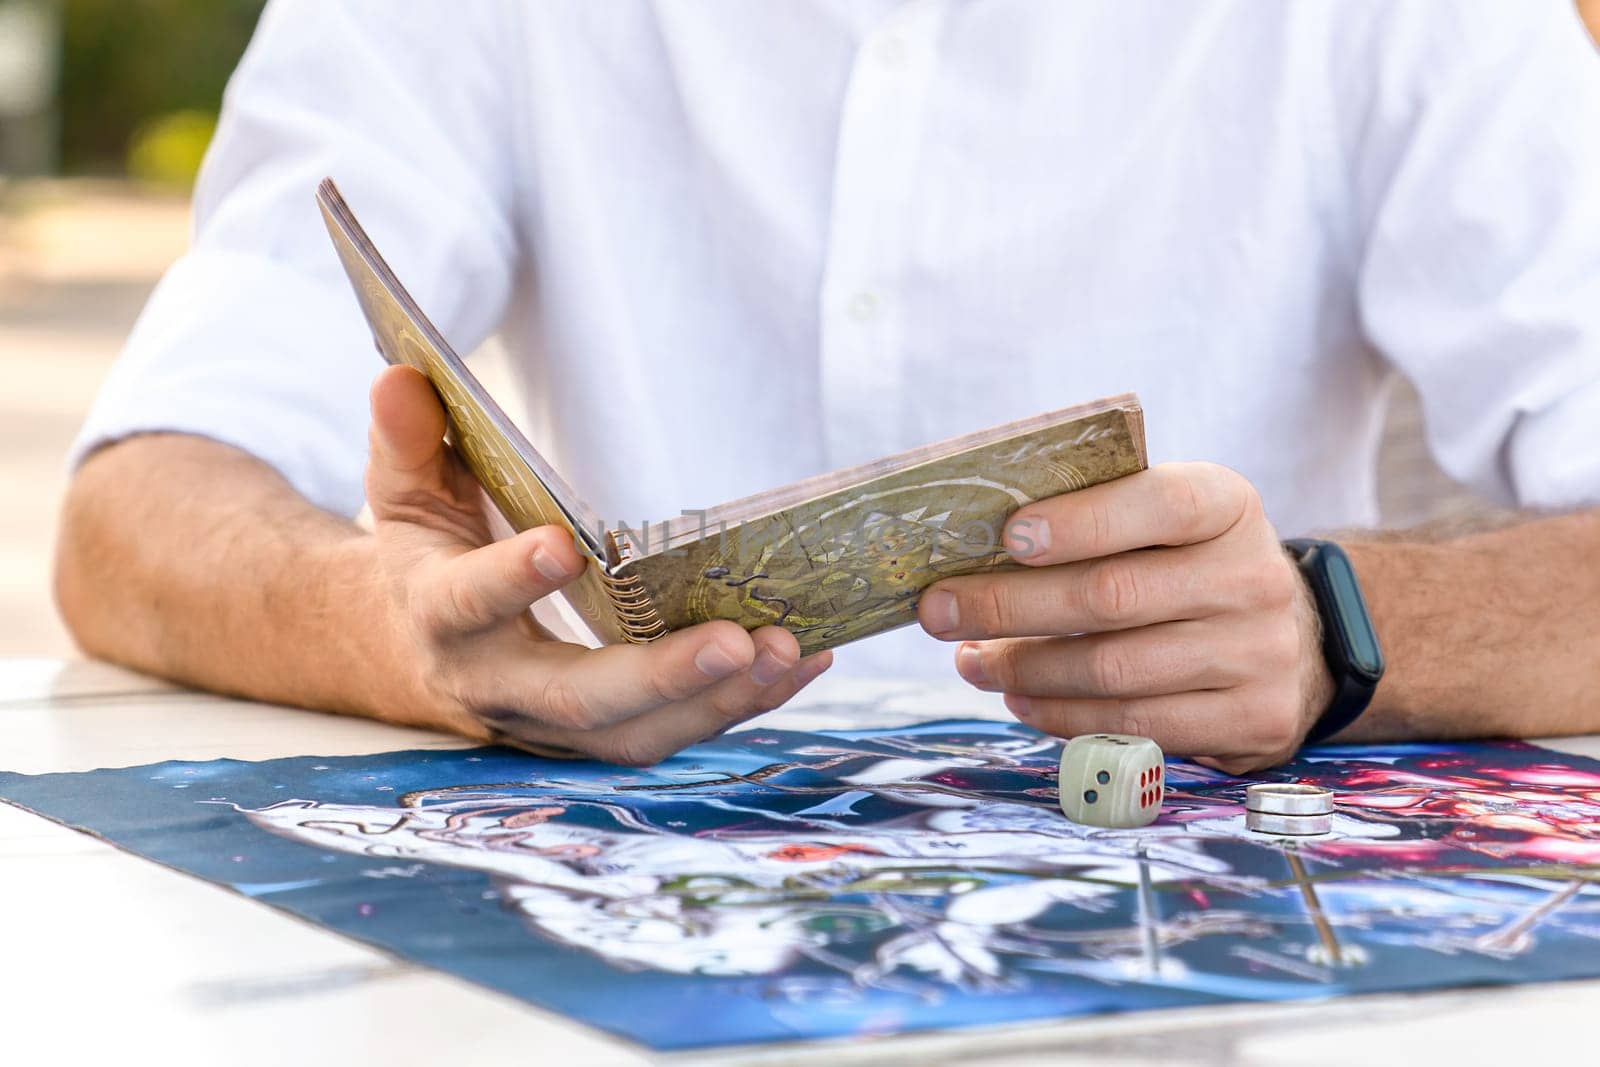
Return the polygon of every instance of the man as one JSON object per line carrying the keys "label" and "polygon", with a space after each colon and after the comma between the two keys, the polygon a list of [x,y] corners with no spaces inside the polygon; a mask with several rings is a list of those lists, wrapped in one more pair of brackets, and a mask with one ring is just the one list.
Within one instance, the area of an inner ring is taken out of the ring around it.
{"label": "man", "polygon": [[[709,623],[645,646],[590,649],[553,640],[525,610],[573,578],[580,560],[567,535],[543,528],[492,544],[469,480],[442,444],[442,412],[418,375],[386,369],[362,408],[376,358],[310,199],[317,179],[332,174],[418,301],[462,351],[501,328],[520,362],[536,441],[607,517],[663,517],[953,434],[1128,388],[1144,398],[1156,465],[1147,473],[1024,508],[1026,569],[944,582],[920,599],[920,626],[839,650],[850,670],[931,673],[956,669],[1044,731],[1132,731],[1235,772],[1287,759],[1330,703],[1333,685],[1308,592],[1279,537],[1372,526],[1374,449],[1387,381],[1398,369],[1420,388],[1435,454],[1457,479],[1522,510],[1514,526],[1470,535],[1344,533],[1390,665],[1371,705],[1341,740],[1600,730],[1600,138],[1600,64],[1569,2],[1128,3],[918,2],[322,4],[304,0],[271,6],[233,82],[198,191],[196,244],[159,287],[84,429],[61,538],[57,583],[62,610],[86,651],[207,688],[646,763],[785,701],[829,665],[783,632]],[[376,533],[357,529],[362,462]]]}

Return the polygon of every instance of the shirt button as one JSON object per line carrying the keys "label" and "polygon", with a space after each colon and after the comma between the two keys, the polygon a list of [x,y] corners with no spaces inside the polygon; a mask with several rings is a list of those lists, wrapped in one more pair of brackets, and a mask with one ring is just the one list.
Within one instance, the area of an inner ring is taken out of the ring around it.
{"label": "shirt button", "polygon": [[860,322],[870,321],[877,313],[879,306],[879,300],[873,292],[863,290],[853,295],[848,304],[848,311],[851,317]]}
{"label": "shirt button", "polygon": [[898,37],[890,36],[879,42],[876,48],[877,58],[882,66],[892,70],[900,68],[905,63],[907,51],[904,41]]}

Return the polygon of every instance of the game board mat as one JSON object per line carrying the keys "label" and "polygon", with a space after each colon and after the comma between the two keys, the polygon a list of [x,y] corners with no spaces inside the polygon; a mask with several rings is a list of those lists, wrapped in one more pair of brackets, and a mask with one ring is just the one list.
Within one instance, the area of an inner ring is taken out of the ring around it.
{"label": "game board mat", "polygon": [[1328,785],[1338,796],[1334,833],[1314,839],[1265,838],[1243,827],[1243,780],[1171,760],[1162,818],[1142,830],[1100,830],[1069,823],[1056,808],[1058,742],[1013,722],[946,721],[887,729],[806,733],[757,728],[729,734],[648,770],[547,760],[501,748],[189,763],[42,775],[0,774],[0,798],[356,939],[661,1050],[968,1026],[1156,1008],[1600,976],[1600,762],[1515,743],[1321,748],[1263,777]]}

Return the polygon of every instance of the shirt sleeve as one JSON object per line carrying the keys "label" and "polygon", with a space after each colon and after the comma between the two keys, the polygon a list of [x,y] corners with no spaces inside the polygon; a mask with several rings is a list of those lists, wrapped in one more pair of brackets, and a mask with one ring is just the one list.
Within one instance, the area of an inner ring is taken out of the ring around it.
{"label": "shirt sleeve", "polygon": [[1365,94],[1366,111],[1347,116],[1353,163],[1351,178],[1363,227],[1356,293],[1367,340],[1413,381],[1421,395],[1430,447],[1446,472],[1498,503],[1557,509],[1600,503],[1600,57],[1567,0],[1535,0],[1514,4],[1452,1],[1435,5],[1392,5],[1406,25],[1385,25],[1372,44],[1386,54]]}
{"label": "shirt sleeve", "polygon": [[101,390],[68,458],[74,466],[98,446],[141,432],[174,431],[202,435],[244,449],[274,467],[314,504],[351,516],[362,506],[368,384],[382,364],[313,201],[318,180],[332,176],[393,268],[444,334],[464,351],[476,346],[501,319],[516,267],[513,143],[505,50],[512,46],[511,9],[488,3],[278,0],[268,7],[225,95],[218,130],[196,186],[193,246],[162,278]]}

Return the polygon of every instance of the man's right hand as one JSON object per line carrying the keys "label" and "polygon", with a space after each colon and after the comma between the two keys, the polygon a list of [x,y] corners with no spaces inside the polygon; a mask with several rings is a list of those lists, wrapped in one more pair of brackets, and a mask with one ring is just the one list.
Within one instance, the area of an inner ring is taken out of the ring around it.
{"label": "man's right hand", "polygon": [[831,652],[801,659],[794,635],[777,626],[749,633],[731,621],[716,621],[675,632],[648,644],[590,648],[558,640],[534,620],[528,607],[579,577],[586,565],[567,530],[546,525],[494,542],[482,509],[483,494],[469,471],[444,441],[445,413],[427,379],[408,367],[388,367],[371,389],[371,448],[365,488],[373,514],[394,654],[390,659],[422,721],[543,753],[579,753],[622,764],[647,765],[782,704],[831,665]]}

